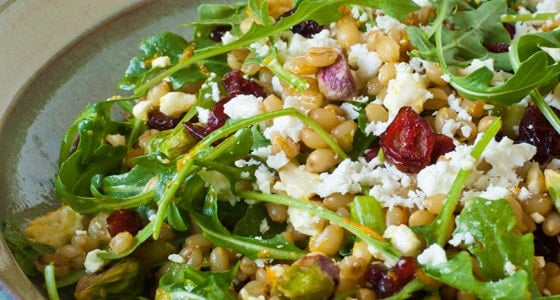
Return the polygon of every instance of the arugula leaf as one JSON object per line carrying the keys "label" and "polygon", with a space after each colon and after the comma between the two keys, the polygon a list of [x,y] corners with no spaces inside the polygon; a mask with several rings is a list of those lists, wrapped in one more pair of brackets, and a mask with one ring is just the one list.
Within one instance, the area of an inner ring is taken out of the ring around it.
{"label": "arugula leaf", "polygon": [[248,6],[251,10],[252,12],[262,24],[266,25],[270,25],[274,23],[274,21],[270,15],[268,13],[268,1],[266,0],[248,0]]}
{"label": "arugula leaf", "polygon": [[[117,85],[118,88],[127,91],[134,89],[138,84],[143,82],[155,73],[162,68],[152,65],[152,60],[159,57],[167,56],[170,60],[171,65],[178,63],[182,58],[190,44],[182,37],[176,34],[169,32],[162,32],[162,33],[148,37],[140,42],[139,49],[144,53],[132,58],[123,76]],[[171,77],[172,81],[183,76],[194,76],[192,80],[201,78],[200,73],[194,66],[189,70],[185,70]]]}
{"label": "arugula leaf", "polygon": [[21,231],[17,227],[10,223],[2,222],[1,227],[3,236],[15,259],[18,265],[27,276],[36,276],[40,274],[33,263],[38,259],[40,255],[47,253],[54,253],[55,249],[47,245],[36,244],[27,239]]}
{"label": "arugula leaf", "polygon": [[[254,237],[261,236],[266,239],[271,238],[275,235],[281,233],[287,227],[283,224],[275,222],[269,217],[267,209],[263,203],[256,203],[248,207],[246,213],[235,225],[233,232],[235,234],[245,236],[250,236]],[[265,225],[266,232],[261,232],[261,226]]]}
{"label": "arugula leaf", "polygon": [[[443,52],[443,58],[446,64],[450,65],[465,66],[471,59],[488,57],[490,53],[484,45],[499,43],[509,43],[510,39],[507,30],[501,25],[500,16],[506,13],[507,6],[504,0],[495,0],[484,2],[481,6],[474,10],[464,10],[453,13],[455,10],[452,5],[459,5],[452,1],[446,0],[439,2],[438,11],[438,17],[437,21],[433,23],[431,30],[435,33],[437,29],[441,29],[442,41],[441,51]],[[411,54],[432,61],[438,61],[438,46],[433,39],[432,32],[426,33],[418,27],[409,26],[407,29],[410,39],[417,48]],[[442,25],[443,21],[448,17],[454,25],[452,30]]]}
{"label": "arugula leaf", "polygon": [[228,25],[233,28],[229,31],[234,35],[240,34],[239,25],[242,21],[248,17],[246,11],[247,5],[241,2],[236,4],[201,4],[198,8],[199,21],[193,22],[185,24],[194,27],[193,40],[197,49],[196,51],[200,51],[208,47],[215,46],[219,43],[210,39],[210,34],[216,26],[224,25]]}
{"label": "arugula leaf", "polygon": [[216,192],[211,186],[207,196],[206,202],[202,213],[191,211],[189,215],[201,229],[205,237],[213,243],[214,245],[233,249],[237,252],[247,256],[252,259],[263,258],[268,258],[292,260],[296,260],[306,253],[287,241],[283,236],[279,235],[269,239],[260,239],[232,234],[222,225],[218,217],[218,201]]}
{"label": "arugula leaf", "polygon": [[139,231],[134,238],[133,245],[126,251],[119,253],[107,252],[109,253],[98,253],[97,255],[102,258],[108,260],[117,260],[126,257],[131,254],[135,250],[151,236],[154,228],[154,223],[150,222]]}
{"label": "arugula leaf", "polygon": [[[484,276],[491,281],[499,280],[509,275],[505,268],[506,263],[510,263],[523,269],[533,281],[533,265],[534,247],[532,234],[520,235],[512,232],[515,226],[516,220],[510,205],[506,199],[492,200],[480,198],[473,198],[467,202],[464,208],[456,219],[456,228],[453,234],[466,234],[470,235],[474,238],[474,242],[466,245],[468,251],[475,255],[480,266],[480,269]],[[533,291],[537,291],[536,284],[532,282]]]}
{"label": "arugula leaf", "polygon": [[427,274],[441,282],[472,295],[480,299],[525,299],[525,294],[527,290],[528,275],[525,270],[519,270],[510,276],[500,280],[487,282],[483,282],[476,279],[473,274],[473,260],[466,251],[461,251],[445,263],[432,266],[422,266],[422,268]]}
{"label": "arugula leaf", "polygon": [[200,271],[192,268],[186,264],[182,264],[172,263],[166,273],[160,278],[156,294],[156,299],[222,299],[226,300],[229,299],[233,300],[237,299],[233,292],[231,285],[240,265],[235,266],[231,269],[224,272]]}
{"label": "arugula leaf", "polygon": [[111,112],[113,105],[117,102],[111,101],[104,101],[87,105],[70,126],[63,137],[60,150],[59,159],[59,166],[65,162],[67,158],[76,152],[81,151],[79,162],[81,164],[87,164],[90,159],[104,143],[106,136],[110,134],[122,134],[126,135],[130,130],[130,123],[117,122],[112,119]]}

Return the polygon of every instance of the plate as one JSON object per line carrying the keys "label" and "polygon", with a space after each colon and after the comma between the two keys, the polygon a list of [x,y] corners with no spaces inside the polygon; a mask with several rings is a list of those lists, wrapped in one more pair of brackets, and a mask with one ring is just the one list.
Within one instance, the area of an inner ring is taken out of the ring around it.
{"label": "plate", "polygon": [[[196,9],[199,4],[219,1],[149,1],[76,0],[72,1],[58,0],[33,1],[23,0],[0,0],[0,54],[0,171],[0,221],[13,223],[21,229],[29,220],[59,206],[53,191],[53,179],[56,174],[60,141],[65,130],[87,103],[105,99],[117,93],[115,85],[124,72],[130,58],[138,53],[137,44],[145,37],[165,31],[171,31],[189,37],[192,31],[182,24],[196,19]],[[44,292],[40,284],[29,280],[14,262],[13,257],[0,233],[0,299],[43,299]]]}

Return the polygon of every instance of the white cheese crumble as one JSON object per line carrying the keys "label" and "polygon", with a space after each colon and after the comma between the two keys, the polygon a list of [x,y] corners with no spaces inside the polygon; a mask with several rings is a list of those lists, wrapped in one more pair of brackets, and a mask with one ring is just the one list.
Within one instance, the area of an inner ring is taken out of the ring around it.
{"label": "white cheese crumble", "polygon": [[222,44],[225,45],[229,44],[237,40],[238,38],[238,37],[234,35],[233,36],[229,30],[222,35],[221,40]]}
{"label": "white cheese crumble", "polygon": [[356,106],[349,102],[345,102],[340,105],[340,108],[345,112],[348,119],[356,120],[359,116],[359,110]]}
{"label": "white cheese crumble", "polygon": [[259,231],[261,234],[265,234],[269,229],[270,231],[270,227],[266,218],[264,219],[263,219],[259,226]]}
{"label": "white cheese crumble", "polygon": [[433,96],[426,88],[425,80],[417,73],[413,73],[412,68],[406,63],[400,63],[396,65],[396,78],[390,80],[387,87],[387,93],[383,101],[384,106],[389,110],[389,119],[392,120],[396,115],[401,107],[410,106],[418,113],[423,112],[423,106],[425,101],[432,98]]}
{"label": "white cheese crumble", "polygon": [[404,255],[407,256],[415,256],[419,253],[422,243],[411,229],[407,225],[401,224],[397,226],[393,225],[388,226],[384,232],[383,237],[389,239],[394,248]]}
{"label": "white cheese crumble", "polygon": [[151,66],[154,68],[163,68],[167,67],[171,65],[171,61],[169,57],[167,56],[162,56],[154,58],[151,62]]}
{"label": "white cheese crumble", "polygon": [[535,222],[535,223],[539,224],[545,221],[545,217],[539,213],[537,212],[535,212],[530,215],[530,216]]}
{"label": "white cheese crumble", "polygon": [[421,254],[417,256],[417,260],[420,264],[430,266],[436,266],[447,262],[446,252],[442,247],[437,244],[432,244],[421,253]]}
{"label": "white cheese crumble", "polygon": [[384,15],[378,15],[375,20],[377,27],[378,28],[386,32],[391,29],[404,29],[406,26],[402,23],[396,19],[391,17],[392,16]]}
{"label": "white cheese crumble", "polygon": [[288,222],[293,226],[295,230],[306,235],[312,236],[317,234],[322,231],[326,224],[326,220],[323,219],[307,211],[298,209],[293,207],[288,207]]}
{"label": "white cheese crumble", "polygon": [[256,189],[268,194],[272,193],[271,192],[271,188],[274,181],[275,176],[274,175],[265,165],[262,164],[261,163],[255,171],[255,176],[256,180],[255,185],[254,183]]}
{"label": "white cheese crumble", "polygon": [[475,161],[473,157],[470,154],[473,146],[463,145],[457,145],[454,151],[448,152],[435,163],[424,168],[418,173],[417,180],[418,188],[424,192],[428,196],[436,194],[446,194],[451,187],[457,175],[461,169],[470,169],[474,167]]}
{"label": "white cheese crumble", "polygon": [[278,171],[280,180],[274,184],[274,189],[286,192],[288,196],[296,198],[308,199],[315,194],[316,187],[320,181],[320,176],[317,174],[306,171],[305,166],[298,166],[290,161]]}
{"label": "white cheese crumble", "polygon": [[171,254],[168,256],[168,260],[172,262],[180,264],[185,263],[185,258],[182,256],[178,254],[174,253],[175,254]]}
{"label": "white cheese crumble", "polygon": [[199,106],[196,107],[196,108],[198,119],[201,123],[206,124],[208,123],[208,120],[210,116],[210,110]]}
{"label": "white cheese crumble", "polygon": [[237,95],[228,102],[224,104],[224,113],[234,120],[245,119],[262,113],[263,111],[262,103],[263,99],[262,97],[257,97],[253,95]]}
{"label": "white cheese crumble", "polygon": [[111,146],[114,146],[125,145],[126,141],[126,137],[120,134],[110,134],[106,136],[105,139]]}
{"label": "white cheese crumble", "polygon": [[517,268],[516,267],[512,262],[508,261],[506,261],[504,265],[504,269],[505,273],[506,273],[510,276],[511,276],[515,273]]}
{"label": "white cheese crumble", "polygon": [[143,121],[147,121],[148,119],[148,114],[151,110],[153,107],[157,107],[159,101],[155,101],[143,100],[144,101],[140,101],[134,105],[132,112],[132,113],[134,117]]}
{"label": "white cheese crumble", "polygon": [[466,246],[470,245],[474,243],[474,236],[469,232],[456,232],[448,242],[451,245],[456,247],[462,244]]}
{"label": "white cheese crumble", "polygon": [[348,63],[352,68],[357,69],[356,73],[356,77],[360,80],[362,84],[372,78],[378,74],[379,69],[383,63],[376,52],[370,51],[367,49],[367,45],[363,43],[355,44],[350,47],[348,55]]}
{"label": "white cheese crumble", "polygon": [[170,92],[162,96],[159,100],[159,110],[164,114],[168,116],[174,117],[178,117],[183,113],[187,112],[190,108],[195,103],[197,99],[195,95],[181,92]]}
{"label": "white cheese crumble", "polygon": [[289,161],[284,151],[281,151],[277,153],[267,157],[266,164],[270,167],[274,169],[279,169],[287,164]]}
{"label": "white cheese crumble", "polygon": [[108,253],[107,251],[99,249],[96,249],[89,251],[86,255],[84,263],[84,266],[87,273],[92,274],[97,272],[101,270],[104,266],[108,264],[110,262],[107,260],[105,260],[98,256],[98,254],[103,253]]}
{"label": "white cheese crumble", "polygon": [[314,47],[326,47],[338,49],[339,47],[338,42],[334,39],[330,37],[330,31],[324,28],[322,31],[316,34],[311,38],[309,39],[299,34],[294,34],[288,43],[287,51],[287,55],[293,57],[302,56],[306,53],[309,48]]}

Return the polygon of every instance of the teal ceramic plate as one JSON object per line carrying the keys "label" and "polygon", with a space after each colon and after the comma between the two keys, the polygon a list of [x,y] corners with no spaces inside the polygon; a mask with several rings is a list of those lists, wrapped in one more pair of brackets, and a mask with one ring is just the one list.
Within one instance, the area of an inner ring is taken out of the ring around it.
{"label": "teal ceramic plate", "polygon": [[[191,34],[189,28],[181,25],[196,18],[196,9],[203,0],[187,1],[77,0],[73,1],[57,0],[34,1],[30,0],[0,0],[0,114],[0,221],[13,223],[21,229],[31,219],[59,205],[53,193],[53,178],[56,173],[60,140],[65,130],[87,103],[106,98],[116,94],[115,84],[124,72],[130,58],[138,53],[137,45],[144,37],[164,31],[171,31],[187,36]],[[3,238],[0,235],[0,299],[40,299],[45,295],[41,285],[27,278],[17,266]]]}

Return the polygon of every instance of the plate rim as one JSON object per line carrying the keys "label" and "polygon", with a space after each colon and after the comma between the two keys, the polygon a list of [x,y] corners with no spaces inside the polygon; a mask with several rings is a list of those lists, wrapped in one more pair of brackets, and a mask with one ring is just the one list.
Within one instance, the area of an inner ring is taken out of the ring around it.
{"label": "plate rim", "polygon": [[[114,20],[121,15],[134,10],[154,0],[99,0],[95,1],[83,0],[68,1],[64,0],[46,0],[39,2],[31,0],[24,0],[12,1],[8,0],[0,4],[0,36],[6,36],[10,43],[0,43],[0,67],[3,71],[0,75],[0,132],[4,129],[6,117],[13,109],[31,82],[54,62],[66,51],[95,31]],[[1,230],[0,232],[0,299],[41,299],[45,298],[15,262],[14,256],[8,247]],[[73,24],[53,33],[47,30],[47,35],[44,29],[59,23],[56,19],[67,18],[65,22]],[[27,59],[29,55],[29,50],[31,45],[39,45],[44,46],[31,60]],[[26,23],[18,33],[18,24]]]}

